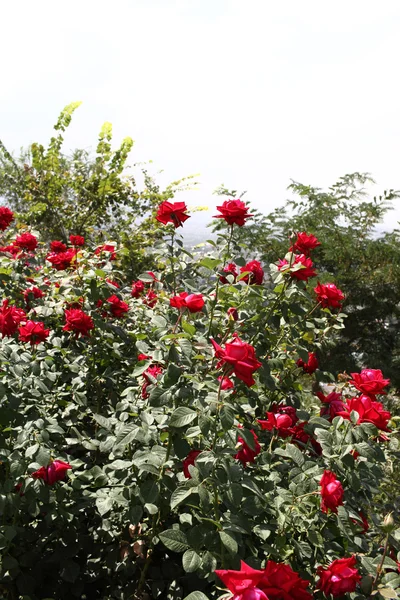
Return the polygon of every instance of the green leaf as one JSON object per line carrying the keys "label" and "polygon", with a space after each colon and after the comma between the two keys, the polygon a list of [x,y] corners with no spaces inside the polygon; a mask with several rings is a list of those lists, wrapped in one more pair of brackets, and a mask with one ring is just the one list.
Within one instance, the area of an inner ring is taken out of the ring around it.
{"label": "green leaf", "polygon": [[201,565],[201,558],[194,550],[190,549],[185,551],[182,558],[182,562],[183,568],[187,573],[191,573],[197,571]]}
{"label": "green leaf", "polygon": [[187,489],[179,487],[174,490],[174,491],[171,496],[170,505],[172,510],[173,510],[194,492],[198,491],[194,487]]}
{"label": "green leaf", "polygon": [[221,423],[224,430],[227,431],[231,429],[233,425],[235,415],[232,407],[228,405],[224,405],[221,410],[220,415]]}
{"label": "green leaf", "polygon": [[183,552],[188,549],[188,544],[186,536],[183,532],[177,529],[169,529],[159,534],[159,537],[163,544],[170,550],[176,552]]}
{"label": "green leaf", "polygon": [[98,497],[96,500],[96,506],[98,511],[101,516],[103,516],[108,512],[110,511],[113,505],[113,502],[111,498],[107,497],[106,498],[102,497]]}
{"label": "green leaf", "polygon": [[184,598],[183,600],[209,600],[207,596],[202,592],[198,591],[194,591]]}
{"label": "green leaf", "polygon": [[397,593],[394,589],[390,588],[378,588],[379,593],[385,598],[392,599],[398,598],[399,597]]}
{"label": "green leaf", "polygon": [[286,443],[286,452],[289,457],[296,463],[296,465],[300,467],[304,464],[305,460],[303,453],[300,451],[298,447],[292,444],[288,443],[287,445]]}
{"label": "green leaf", "polygon": [[194,411],[186,407],[180,407],[175,410],[171,416],[169,424],[172,427],[180,428],[185,426],[192,422],[197,416],[197,412]]}
{"label": "green leaf", "polygon": [[215,259],[210,257],[205,257],[200,261],[199,265],[213,271],[221,262],[219,259]]}
{"label": "green leaf", "polygon": [[238,551],[238,545],[234,537],[229,533],[225,531],[220,531],[219,534],[222,542],[225,547],[232,556],[233,556],[237,555]]}
{"label": "green leaf", "polygon": [[196,333],[196,329],[194,326],[184,319],[181,320],[182,329],[191,336],[192,336]]}

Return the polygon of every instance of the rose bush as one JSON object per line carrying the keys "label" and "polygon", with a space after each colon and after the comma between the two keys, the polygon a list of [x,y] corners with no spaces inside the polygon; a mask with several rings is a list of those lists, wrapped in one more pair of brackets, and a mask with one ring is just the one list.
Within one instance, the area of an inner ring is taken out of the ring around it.
{"label": "rose bush", "polygon": [[[393,499],[379,489],[398,453],[396,417],[383,407],[389,381],[373,367],[335,381],[317,357],[331,335],[344,325],[337,301],[321,303],[311,291],[317,283],[311,255],[318,242],[309,232],[290,242],[285,258],[264,266],[236,241],[237,228],[246,227],[249,209],[241,200],[218,207],[226,226],[205,255],[188,252],[176,232],[189,216],[185,203],[169,202],[156,211],[161,229],[151,262],[159,266],[157,272],[143,272],[134,283],[123,275],[117,239],[93,247],[72,235],[66,249],[42,242],[40,232],[11,229],[12,218],[7,214],[0,265],[3,302],[0,312],[0,424],[1,592],[4,598],[31,600],[116,599],[214,600],[229,593],[237,600],[304,600],[348,594],[353,598],[394,598],[399,587],[400,530],[383,516],[398,509]],[[48,261],[49,253],[73,253],[72,261]]]}

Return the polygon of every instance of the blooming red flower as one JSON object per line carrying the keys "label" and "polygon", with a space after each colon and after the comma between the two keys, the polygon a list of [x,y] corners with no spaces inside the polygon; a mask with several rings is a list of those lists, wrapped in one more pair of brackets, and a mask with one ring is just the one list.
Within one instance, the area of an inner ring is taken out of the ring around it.
{"label": "blooming red flower", "polygon": [[170,306],[177,308],[181,310],[186,308],[192,313],[200,312],[204,306],[205,303],[202,294],[190,294],[190,296],[187,292],[183,292],[178,295],[170,298]]}
{"label": "blooming red flower", "polygon": [[105,244],[98,247],[97,247],[94,253],[96,255],[100,255],[104,253],[108,253],[110,254],[109,259],[111,261],[116,259],[116,257],[115,246],[110,244]]}
{"label": "blooming red flower", "polygon": [[1,231],[5,231],[14,219],[14,214],[9,208],[2,206],[0,208],[0,229]]}
{"label": "blooming red flower", "polygon": [[151,356],[141,353],[139,353],[137,359],[138,361],[142,361],[146,360],[151,359]]}
{"label": "blooming red flower", "polygon": [[321,487],[321,510],[326,513],[330,510],[335,513],[337,513],[337,507],[343,503],[344,490],[341,483],[333,472],[329,470],[325,470],[319,484]]}
{"label": "blooming red flower", "polygon": [[24,342],[28,342],[32,345],[36,345],[40,343],[45,341],[49,335],[51,329],[46,329],[44,323],[40,321],[39,322],[35,322],[29,319],[25,324],[19,327],[19,337],[20,341]]}
{"label": "blooming red flower", "polygon": [[31,299],[38,299],[44,297],[44,292],[35,286],[31,287],[33,288],[29,288],[25,290],[24,290],[23,294],[25,301],[28,306]]}
{"label": "blooming red flower", "polygon": [[72,266],[75,266],[76,258],[77,253],[75,248],[71,248],[65,251],[59,251],[50,253],[46,256],[46,260],[49,261],[56,270],[64,270]]}
{"label": "blooming red flower", "polygon": [[297,238],[293,246],[289,248],[289,251],[296,251],[302,254],[307,255],[311,252],[310,251],[321,245],[321,244],[315,236],[311,234],[309,236],[306,232],[302,232],[297,234]]}
{"label": "blooming red flower", "polygon": [[229,377],[223,377],[221,376],[217,378],[220,383],[222,380],[221,389],[222,391],[228,390],[234,388],[234,384],[231,379],[227,378]]}
{"label": "blooming red flower", "polygon": [[183,202],[174,202],[164,201],[159,205],[156,216],[156,219],[163,224],[166,225],[169,223],[173,223],[176,228],[183,225],[183,223],[191,216],[186,214],[187,208],[186,204]]}
{"label": "blooming red flower", "polygon": [[65,312],[66,324],[63,328],[64,331],[71,331],[75,332],[77,337],[80,333],[83,336],[88,336],[90,330],[94,329],[94,324],[91,316],[87,315],[83,310],[75,308],[70,309],[66,309]]}
{"label": "blooming red flower", "polygon": [[320,410],[320,416],[326,416],[330,421],[342,411],[346,408],[345,407],[341,394],[333,391],[327,397],[321,392],[317,392],[317,396],[323,404]]}
{"label": "blooming red flower", "polygon": [[[291,277],[299,280],[306,281],[310,278],[316,276],[316,272],[313,268],[313,264],[311,259],[303,254],[295,255],[295,260],[290,268],[289,263],[286,259],[279,260],[278,265],[278,270],[285,272],[289,270]],[[301,268],[294,268],[300,264]]]}
{"label": "blooming red flower", "polygon": [[6,254],[11,254],[12,258],[16,258],[19,253],[21,252],[21,248],[16,245],[13,242],[13,244],[6,246],[0,247],[0,252]]}
{"label": "blooming red flower", "polygon": [[382,370],[374,369],[364,369],[359,373],[350,373],[353,379],[348,382],[351,384],[364,394],[371,396],[375,396],[377,394],[387,394],[384,390],[385,387],[390,384],[390,380],[383,378]]}
{"label": "blooming red flower", "polygon": [[55,484],[56,482],[64,480],[67,470],[72,469],[70,464],[60,460],[54,460],[50,465],[46,467],[42,467],[38,470],[31,474],[31,477],[38,479],[42,479],[46,484],[51,486]]}
{"label": "blooming red flower", "polygon": [[281,437],[288,437],[290,434],[290,430],[296,423],[298,419],[295,408],[290,406],[277,406],[279,407],[274,406],[272,412],[266,412],[267,420],[258,420],[258,422],[261,426],[262,429],[271,431],[275,428]]}
{"label": "blooming red flower", "polygon": [[336,287],[333,283],[324,284],[318,283],[318,285],[313,289],[317,296],[317,300],[323,308],[341,308],[341,304],[345,297],[342,291]]}
{"label": "blooming red flower", "polygon": [[26,314],[23,310],[14,306],[9,306],[9,299],[4,299],[1,307],[0,308],[0,331],[3,337],[12,335],[16,332],[19,325],[22,321],[26,319]]}
{"label": "blooming red flower", "polygon": [[255,462],[255,458],[261,451],[261,447],[258,441],[258,438],[256,434],[253,430],[249,430],[254,438],[254,449],[250,447],[244,439],[239,435],[238,438],[238,443],[242,446],[234,457],[241,462],[245,468],[246,464]]}
{"label": "blooming red flower", "polygon": [[149,394],[147,391],[148,386],[155,383],[154,382],[157,378],[163,371],[162,367],[155,365],[150,365],[143,374],[144,380],[141,391],[142,397],[144,399],[148,398]]}
{"label": "blooming red flower", "polygon": [[80,247],[84,246],[85,242],[85,238],[79,235],[70,235],[69,239],[71,244],[76,247]]}
{"label": "blooming red flower", "polygon": [[298,367],[303,368],[303,371],[308,374],[313,374],[319,366],[318,361],[316,356],[314,352],[309,352],[308,355],[309,358],[307,363],[306,363],[300,358],[298,359],[296,363]]}
{"label": "blooming red flower", "polygon": [[158,296],[157,295],[153,290],[149,290],[146,295],[142,302],[150,308],[154,308],[158,300]]}
{"label": "blooming red flower", "polygon": [[238,226],[242,226],[245,224],[245,220],[253,216],[252,214],[248,214],[249,209],[242,200],[238,199],[230,200],[224,201],[222,205],[216,207],[219,212],[220,210],[221,215],[214,215],[213,218],[222,218],[230,225],[237,224]]}
{"label": "blooming red flower", "polygon": [[67,247],[63,242],[56,240],[50,242],[50,249],[52,253],[56,253],[65,252],[67,249]]}
{"label": "blooming red flower", "polygon": [[384,410],[382,403],[373,400],[368,396],[363,394],[360,397],[349,399],[344,407],[344,410],[338,414],[346,419],[350,420],[350,415],[352,411],[356,411],[359,416],[357,424],[366,423],[372,423],[379,429],[383,431],[390,431],[387,426],[389,421],[391,418],[391,412]]}
{"label": "blooming red flower", "polygon": [[129,305],[125,302],[120,299],[119,299],[115,294],[111,296],[106,300],[110,305],[111,312],[114,317],[121,317],[129,311]]}
{"label": "blooming red flower", "polygon": [[312,594],[308,591],[309,581],[301,579],[297,572],[293,571],[289,565],[282,563],[277,563],[268,559],[262,578],[258,584],[259,588],[265,593],[269,600],[312,600]]}
{"label": "blooming red flower", "polygon": [[[229,275],[233,275],[234,279],[233,282],[237,281],[236,280],[237,274],[238,276],[237,265],[234,263],[229,263],[228,265],[224,266],[223,271],[225,273]],[[222,275],[220,277],[220,282],[224,284],[226,284],[230,283],[227,278]]]}
{"label": "blooming red flower", "polygon": [[313,449],[316,454],[321,455],[322,453],[322,448],[315,438],[306,431],[305,432],[305,427],[308,423],[306,422],[297,423],[297,424],[288,430],[291,437],[292,443],[302,448],[310,443]]}
{"label": "blooming red flower", "polygon": [[264,592],[257,587],[265,572],[261,570],[256,570],[247,565],[245,562],[241,561],[241,567],[240,571],[228,570],[215,570],[216,575],[220,578],[223,583],[233,595],[232,600],[268,600],[268,599]]}
{"label": "blooming red flower", "polygon": [[183,472],[186,478],[190,479],[192,477],[189,470],[189,466],[194,466],[196,458],[201,452],[200,450],[196,450],[192,449],[188,454],[186,458],[184,459],[183,464]]}
{"label": "blooming red flower", "polygon": [[244,266],[240,268],[240,273],[250,272],[245,276],[240,280],[248,284],[257,285],[261,285],[263,281],[264,272],[259,261],[255,260],[249,262]]}
{"label": "blooming red flower", "polygon": [[356,558],[354,555],[349,558],[338,559],[333,561],[328,567],[324,568],[321,565],[317,570],[317,574],[320,578],[317,584],[317,589],[319,589],[327,596],[331,595],[335,597],[341,596],[345,594],[354,592],[358,583],[361,579],[361,576],[356,568],[354,568],[356,564]]}
{"label": "blooming red flower", "polygon": [[120,285],[116,281],[109,278],[106,278],[106,282],[112,286],[113,286],[118,289],[120,288]]}
{"label": "blooming red flower", "polygon": [[30,251],[34,251],[38,245],[38,241],[36,237],[30,233],[26,232],[17,237],[14,243],[17,246],[22,249]]}
{"label": "blooming red flower", "polygon": [[135,282],[132,282],[132,286],[131,295],[133,298],[139,298],[143,292],[144,290],[144,283],[141,281],[139,280]]}
{"label": "blooming red flower", "polygon": [[220,359],[217,368],[220,368],[225,365],[227,369],[225,375],[234,372],[236,376],[249,386],[252,386],[255,382],[252,374],[263,365],[256,359],[254,347],[247,343],[242,341],[237,335],[232,342],[225,344],[225,349],[223,349],[213,340],[211,340],[214,347],[216,357]]}

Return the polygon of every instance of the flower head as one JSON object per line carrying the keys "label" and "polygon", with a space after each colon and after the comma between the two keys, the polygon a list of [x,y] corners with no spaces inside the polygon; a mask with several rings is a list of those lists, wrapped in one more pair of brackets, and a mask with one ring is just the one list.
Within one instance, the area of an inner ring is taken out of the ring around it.
{"label": "flower head", "polygon": [[[234,283],[236,280],[237,274],[238,276],[237,265],[234,263],[229,263],[223,268],[223,272],[227,274],[228,275],[232,275],[234,279],[233,280]],[[220,282],[224,284],[226,284],[230,283],[227,278],[222,275],[220,277]]]}
{"label": "flower head", "polygon": [[359,416],[356,424],[367,423],[372,423],[379,429],[383,431],[389,431],[388,427],[388,423],[391,418],[391,413],[385,410],[381,402],[375,401],[369,396],[363,394],[361,396],[347,400],[346,405],[343,406],[343,410],[338,414],[344,418],[349,420],[352,411],[356,411]]}
{"label": "flower head", "polygon": [[317,584],[317,589],[319,589],[327,596],[331,595],[335,597],[341,596],[345,594],[354,592],[358,583],[361,579],[361,576],[356,568],[356,558],[354,555],[349,558],[338,559],[333,561],[324,569],[321,565],[317,570],[317,574],[320,578]]}
{"label": "flower head", "polygon": [[71,244],[76,247],[80,247],[84,246],[85,242],[85,238],[79,235],[70,235],[69,239]]}
{"label": "flower head", "polygon": [[2,206],[0,208],[0,229],[1,231],[5,231],[14,219],[14,214],[9,208]]}
{"label": "flower head", "polygon": [[312,600],[312,595],[308,589],[309,581],[301,579],[297,572],[293,571],[291,567],[284,563],[277,563],[272,560],[268,560],[264,572],[263,576],[258,585],[261,590],[266,594],[269,600]]}
{"label": "flower head", "polygon": [[341,483],[333,472],[329,470],[325,470],[319,484],[321,487],[321,510],[326,513],[330,510],[336,514],[338,506],[343,504],[344,490]]}
{"label": "flower head", "polygon": [[200,450],[196,450],[192,449],[189,453],[183,462],[183,472],[186,478],[189,479],[192,477],[189,470],[189,466],[194,466],[196,458],[201,452]]}
{"label": "flower head", "polygon": [[51,263],[53,267],[57,270],[65,270],[70,267],[75,266],[77,252],[75,248],[70,248],[65,251],[59,251],[50,253],[46,256],[46,260]]}
{"label": "flower head", "polygon": [[321,244],[315,236],[311,234],[309,235],[305,232],[301,232],[297,234],[297,238],[295,242],[288,250],[293,252],[295,251],[305,255],[309,255],[310,251],[321,245]]}
{"label": "flower head", "polygon": [[14,243],[15,245],[24,250],[33,251],[35,250],[38,244],[38,240],[35,236],[28,232],[26,232],[17,237]]}
{"label": "flower head", "polygon": [[316,272],[313,268],[314,266],[310,258],[303,254],[299,254],[301,255],[296,255],[293,264],[290,266],[289,262],[285,259],[279,260],[278,265],[278,270],[285,272],[289,271],[291,277],[303,281],[308,281],[309,278],[316,276]]}
{"label": "flower head", "polygon": [[248,214],[249,209],[242,200],[238,199],[230,200],[224,201],[222,205],[216,207],[219,212],[220,210],[221,215],[214,215],[214,218],[221,218],[225,220],[229,225],[237,224],[238,226],[242,226],[245,224],[245,220],[253,216],[252,214]]}
{"label": "flower head", "polygon": [[255,570],[241,560],[241,567],[239,571],[229,570],[216,570],[215,572],[229,591],[233,594],[232,600],[268,600],[267,596],[257,586],[262,577],[263,577],[264,571],[260,570]]}
{"label": "flower head", "polygon": [[256,434],[253,430],[249,430],[252,435],[254,439],[254,449],[246,442],[244,438],[239,435],[238,438],[238,444],[240,444],[240,448],[235,457],[238,460],[246,467],[246,464],[255,462],[255,458],[261,451],[261,447],[258,441],[258,438]]}
{"label": "flower head", "polygon": [[183,292],[178,295],[174,296],[170,299],[170,306],[181,310],[186,308],[192,313],[200,312],[204,306],[205,303],[202,294],[188,294],[187,292]]}
{"label": "flower head", "polygon": [[163,224],[166,225],[170,223],[174,224],[175,228],[183,226],[183,223],[191,216],[186,214],[187,208],[186,204],[183,202],[177,202],[173,203],[168,201],[164,201],[159,205],[156,216],[156,219]]}
{"label": "flower head", "polygon": [[129,305],[125,302],[123,301],[114,294],[114,295],[110,296],[106,301],[110,304],[110,308],[111,312],[114,317],[121,317],[129,311]]}
{"label": "flower head", "polygon": [[318,285],[313,289],[317,296],[317,300],[323,308],[341,308],[341,304],[345,297],[342,291],[336,287],[333,283],[324,284],[318,283]]}
{"label": "flower head", "polygon": [[50,242],[50,249],[52,253],[58,253],[65,252],[67,249],[67,247],[63,242],[56,240]]}
{"label": "flower head", "polygon": [[225,365],[226,371],[225,375],[234,372],[237,377],[243,381],[246,385],[251,386],[255,383],[253,373],[263,365],[256,359],[254,347],[247,343],[242,341],[237,335],[232,342],[225,344],[225,350],[221,347],[213,340],[211,340],[214,347],[216,357],[220,359],[217,368],[220,368]]}
{"label": "flower head", "polygon": [[132,282],[132,286],[131,295],[133,298],[139,298],[142,294],[144,291],[144,283],[140,280],[139,280],[135,282]]}
{"label": "flower head", "polygon": [[385,387],[390,384],[390,379],[384,379],[381,369],[364,369],[359,373],[350,373],[353,379],[348,382],[351,384],[364,394],[368,395],[372,397],[378,394],[387,394],[384,390]]}
{"label": "flower head", "polygon": [[298,367],[302,368],[305,373],[309,374],[313,374],[318,368],[319,364],[318,365],[318,360],[315,353],[309,351],[308,356],[308,360],[309,361],[305,362],[300,358],[298,359],[296,363]]}
{"label": "flower head", "polygon": [[60,460],[55,460],[46,467],[42,467],[30,475],[35,479],[42,479],[47,485],[51,486],[55,484],[56,482],[64,480],[67,470],[72,469],[70,464]]}
{"label": "flower head", "polygon": [[75,308],[70,309],[66,309],[65,312],[66,323],[62,329],[66,331],[71,331],[75,332],[77,337],[80,333],[83,336],[88,336],[90,330],[94,329],[94,324],[91,316],[87,315],[83,310]]}
{"label": "flower head", "polygon": [[28,320],[25,324],[19,327],[19,339],[23,342],[29,342],[33,346],[45,341],[49,335],[51,329],[46,329],[44,323],[40,321],[36,322]]}
{"label": "flower head", "polygon": [[247,272],[249,273],[242,278],[243,282],[253,285],[261,285],[263,281],[264,272],[259,261],[254,260],[249,262],[244,266],[240,268],[240,272],[243,273]]}
{"label": "flower head", "polygon": [[4,299],[1,307],[0,308],[0,331],[3,337],[12,335],[16,332],[19,325],[22,321],[26,320],[26,314],[24,310],[13,306],[9,306],[9,299]]}

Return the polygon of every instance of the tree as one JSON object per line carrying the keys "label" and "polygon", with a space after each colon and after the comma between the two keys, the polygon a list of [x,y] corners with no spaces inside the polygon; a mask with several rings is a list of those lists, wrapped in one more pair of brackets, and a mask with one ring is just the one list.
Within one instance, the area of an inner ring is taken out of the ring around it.
{"label": "tree", "polygon": [[[345,326],[325,350],[322,359],[326,368],[336,373],[344,370],[351,373],[361,366],[374,366],[385,370],[395,386],[400,388],[400,342],[399,329],[400,305],[400,231],[382,232],[376,229],[388,212],[393,209],[393,202],[400,194],[393,190],[385,191],[382,195],[369,198],[363,186],[373,181],[368,174],[354,173],[343,177],[326,191],[294,181],[288,188],[296,195],[284,205],[266,216],[256,212],[253,222],[241,230],[241,242],[256,250],[265,263],[275,262],[277,256],[283,257],[287,252],[294,234],[299,231],[312,232],[322,244],[315,251],[313,259],[319,274],[317,279],[323,283],[331,281],[344,290],[346,297],[342,312],[346,313]],[[231,197],[238,192],[221,188],[218,193]],[[312,289],[317,284],[314,278],[308,288]]]}

